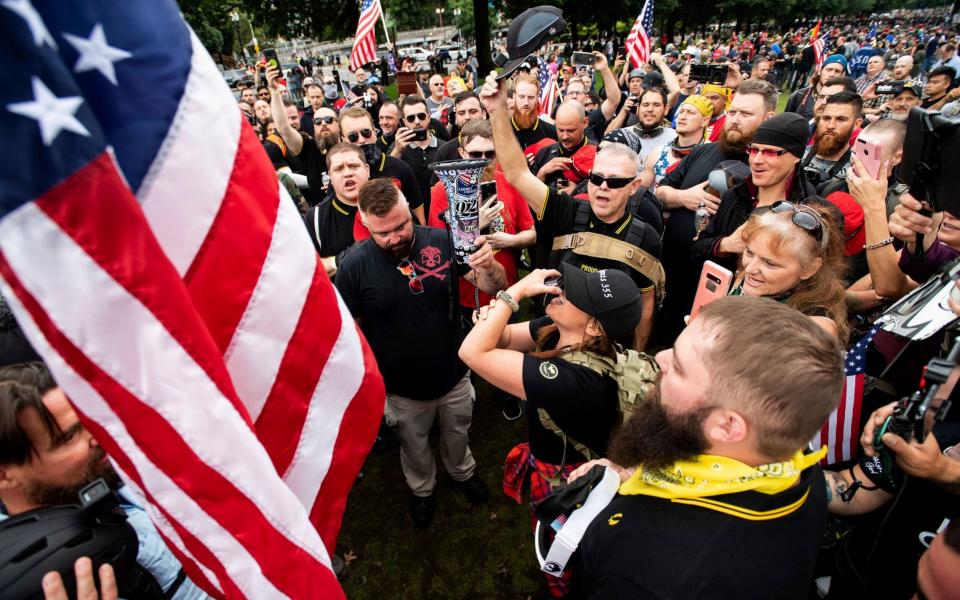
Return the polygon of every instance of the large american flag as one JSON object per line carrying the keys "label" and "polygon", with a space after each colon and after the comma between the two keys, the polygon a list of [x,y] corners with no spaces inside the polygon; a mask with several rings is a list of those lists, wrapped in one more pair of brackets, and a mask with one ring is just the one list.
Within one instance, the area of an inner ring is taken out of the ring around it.
{"label": "large american flag", "polygon": [[129,0],[122,2],[0,0],[0,33],[7,62],[0,94],[0,121],[7,150],[0,164],[0,287],[28,337],[129,486],[141,496],[157,528],[192,580],[214,596],[232,598],[343,597],[329,564],[348,492],[373,440],[382,413],[384,390],[373,356],[324,272],[295,208],[209,55],[185,24],[173,0]]}
{"label": "large american flag", "polygon": [[634,67],[641,67],[649,59],[653,27],[654,5],[653,0],[646,0],[641,12],[630,31],[625,43],[626,53]]}
{"label": "large american flag", "polygon": [[829,450],[822,462],[827,465],[849,460],[857,456],[859,449],[861,411],[864,391],[866,352],[876,334],[881,328],[883,324],[877,324],[847,352],[845,359],[845,384],[838,407],[831,415],[811,444],[814,449],[826,445]]}
{"label": "large american flag", "polygon": [[355,70],[377,59],[377,45],[375,33],[375,27],[381,15],[381,6],[379,0],[363,0],[361,6],[357,29],[350,57],[351,70]]}

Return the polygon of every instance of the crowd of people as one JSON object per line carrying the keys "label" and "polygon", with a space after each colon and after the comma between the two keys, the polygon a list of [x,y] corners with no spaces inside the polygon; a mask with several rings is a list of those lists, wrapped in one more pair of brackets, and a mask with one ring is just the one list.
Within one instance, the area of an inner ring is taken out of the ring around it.
{"label": "crowd of people", "polygon": [[[919,384],[920,369],[946,342],[914,348],[891,334],[877,333],[862,414],[860,456],[827,465],[824,450],[810,444],[836,408],[845,386],[845,351],[857,349],[882,311],[960,255],[960,214],[930,213],[900,180],[908,113],[914,107],[960,115],[960,36],[938,11],[922,10],[869,21],[847,18],[742,34],[721,28],[700,39],[658,40],[644,64],[631,64],[616,43],[587,44],[592,64],[571,64],[568,47],[550,47],[503,74],[480,74],[474,57],[462,57],[450,71],[433,72],[399,56],[399,70],[416,72],[416,91],[391,98],[387,80],[357,68],[353,86],[320,69],[292,85],[269,65],[238,101],[299,210],[315,249],[373,350],[388,392],[378,445],[397,438],[402,475],[410,491],[409,517],[416,528],[430,529],[437,504],[437,468],[429,434],[439,431],[442,466],[471,504],[483,504],[491,497],[469,446],[477,378],[499,389],[496,401],[505,419],[525,418],[528,434],[505,456],[504,492],[535,507],[600,464],[618,474],[619,493],[588,526],[566,571],[544,574],[552,597],[803,598],[957,598],[960,590],[960,535],[954,521],[960,506],[960,434],[955,413],[927,426],[928,436],[910,441],[875,430]],[[90,478],[110,474],[100,450],[66,400],[8,321],[0,380],[0,499],[9,515],[68,501]],[[449,191],[430,166],[459,159],[487,160],[481,179],[494,190],[479,200],[479,235],[467,257],[459,256],[451,239]],[[202,597],[145,521],[137,530],[156,554],[146,566],[173,598]],[[713,302],[701,302],[708,269],[731,275]],[[543,80],[557,86],[557,102],[544,104]],[[931,415],[953,391],[948,383],[935,400]],[[813,43],[822,35],[825,45],[819,65]]]}

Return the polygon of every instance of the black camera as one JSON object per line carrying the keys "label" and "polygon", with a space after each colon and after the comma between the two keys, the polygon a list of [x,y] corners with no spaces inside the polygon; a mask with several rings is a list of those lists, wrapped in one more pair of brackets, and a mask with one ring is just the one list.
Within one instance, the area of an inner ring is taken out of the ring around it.
{"label": "black camera", "polygon": [[909,112],[902,161],[899,167],[900,179],[910,187],[910,193],[920,202],[928,202],[932,211],[946,211],[955,216],[960,216],[960,197],[955,192],[960,186],[960,120],[948,118],[935,111],[928,111],[914,106]]}
{"label": "black camera", "polygon": [[904,81],[891,81],[887,82],[877,83],[875,91],[877,95],[890,95],[895,96],[901,93],[904,88]]}
{"label": "black camera", "polygon": [[721,63],[712,63],[708,64],[692,64],[689,79],[702,83],[724,85],[726,81],[729,65]]}

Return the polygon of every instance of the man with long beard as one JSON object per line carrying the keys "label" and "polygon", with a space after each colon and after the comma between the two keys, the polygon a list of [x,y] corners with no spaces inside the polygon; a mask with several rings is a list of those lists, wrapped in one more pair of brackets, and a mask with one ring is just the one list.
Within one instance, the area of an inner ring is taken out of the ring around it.
{"label": "man with long beard", "polygon": [[145,513],[126,492],[122,481],[107,459],[106,453],[89,431],[83,426],[63,391],[55,384],[47,368],[40,362],[9,364],[0,369],[0,499],[6,509],[6,516],[15,516],[25,512],[59,505],[79,503],[78,493],[83,487],[102,477],[120,495],[122,508],[137,535],[139,543],[137,562],[152,575],[167,594],[176,600],[208,598],[188,578],[179,583],[180,564],[168,549]]}
{"label": "man with long beard", "polygon": [[[841,347],[809,318],[772,300],[730,296],[711,303],[691,322],[672,348],[655,356],[661,371],[656,397],[636,410],[611,442],[610,455],[622,481],[618,494],[586,528],[573,569],[575,596],[597,600],[620,598],[806,598],[827,518],[828,495],[818,461],[826,454],[823,448],[808,454],[803,450],[836,406],[844,380]],[[778,369],[757,367],[775,356]],[[572,473],[571,478],[589,470],[591,462]]]}
{"label": "man with long beard", "polygon": [[749,80],[740,85],[727,113],[722,136],[718,142],[696,147],[669,173],[660,181],[655,193],[665,209],[665,223],[662,260],[666,275],[666,291],[669,301],[665,302],[657,326],[664,343],[672,341],[683,327],[683,317],[689,313],[700,267],[692,265],[691,250],[695,233],[694,220],[695,213],[701,206],[712,216],[719,205],[719,198],[706,191],[708,175],[723,161],[734,160],[747,164],[746,148],[758,126],[765,120],[774,116],[778,92],[771,83],[761,80]]}
{"label": "man with long beard", "polygon": [[813,145],[802,162],[807,181],[815,187],[819,195],[825,197],[835,191],[846,191],[846,172],[851,163],[851,146],[853,131],[861,126],[862,120],[860,116],[863,103],[860,95],[843,90],[828,97],[817,122]]}
{"label": "man with long beard", "polygon": [[516,77],[514,84],[514,106],[511,121],[515,136],[530,161],[539,149],[535,144],[549,138],[551,143],[557,140],[557,134],[554,126],[540,118],[539,109],[540,87],[536,79],[528,74],[521,74]]}

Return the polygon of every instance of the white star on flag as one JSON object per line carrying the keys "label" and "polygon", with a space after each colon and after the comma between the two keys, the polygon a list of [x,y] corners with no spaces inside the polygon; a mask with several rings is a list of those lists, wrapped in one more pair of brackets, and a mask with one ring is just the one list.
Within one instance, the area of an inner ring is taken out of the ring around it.
{"label": "white star on flag", "polygon": [[114,63],[132,56],[130,52],[110,46],[106,39],[102,24],[98,23],[94,27],[88,39],[68,33],[63,33],[63,37],[75,48],[80,55],[74,67],[74,73],[80,73],[92,70],[97,70],[114,85],[118,85],[114,67]]}
{"label": "white star on flag", "polygon": [[45,25],[41,17],[29,0],[0,0],[0,5],[15,13],[24,19],[31,32],[35,44],[39,47],[45,42],[49,43],[54,50],[58,48],[51,34]]}
{"label": "white star on flag", "polygon": [[68,130],[80,135],[89,137],[90,133],[86,128],[74,115],[84,101],[80,96],[57,98],[39,78],[34,76],[32,82],[34,100],[15,103],[7,105],[7,109],[11,112],[36,120],[39,126],[43,143],[49,147],[62,130]]}

